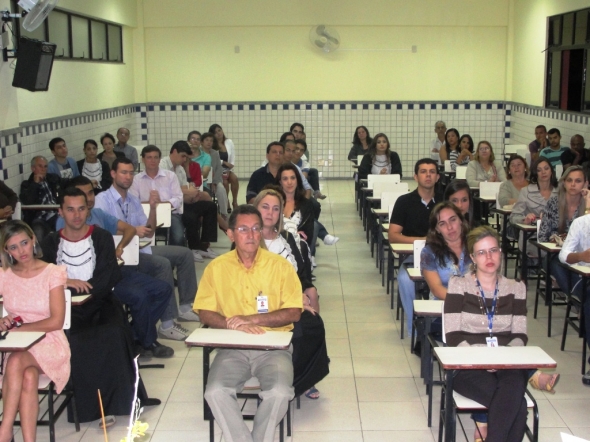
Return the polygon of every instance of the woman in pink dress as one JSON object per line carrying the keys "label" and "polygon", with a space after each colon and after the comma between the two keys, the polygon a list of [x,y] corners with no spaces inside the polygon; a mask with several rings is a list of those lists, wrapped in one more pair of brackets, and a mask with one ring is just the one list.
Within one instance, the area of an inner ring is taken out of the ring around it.
{"label": "woman in pink dress", "polygon": [[10,327],[15,316],[20,316],[24,322],[21,327],[12,329],[10,333],[22,331],[41,331],[46,333],[45,337],[27,351],[12,352],[5,363],[2,390],[4,413],[0,431],[0,442],[11,441],[13,436],[13,425],[17,412],[20,412],[22,434],[25,442],[36,440],[36,426],[39,405],[37,391],[39,374],[44,373],[54,382],[58,393],[62,391],[70,377],[70,349],[63,328],[66,307],[64,289],[67,277],[65,267],[46,263],[40,260],[41,250],[30,227],[21,221],[8,221],[1,229],[0,251],[3,269],[0,269],[0,291],[4,299],[4,307],[8,315],[0,319],[0,330],[5,331]]}

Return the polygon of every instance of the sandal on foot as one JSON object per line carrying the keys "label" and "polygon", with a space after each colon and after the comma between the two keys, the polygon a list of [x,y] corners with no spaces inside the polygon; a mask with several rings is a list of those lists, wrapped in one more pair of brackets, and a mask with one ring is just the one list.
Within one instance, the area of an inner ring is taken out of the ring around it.
{"label": "sandal on foot", "polygon": [[483,437],[482,430],[486,429],[485,430],[486,436],[484,437],[487,437],[487,422],[475,422],[476,426],[474,438],[474,442],[484,442],[485,438]]}
{"label": "sandal on foot", "polygon": [[534,374],[529,380],[529,382],[534,389],[540,390],[549,392],[551,394],[555,394],[554,387],[558,382],[560,378],[560,374],[556,373],[552,374],[547,382],[542,389],[539,381],[540,377],[543,373],[538,369]]}
{"label": "sandal on foot", "polygon": [[314,387],[311,388],[304,393],[307,398],[314,400],[319,399],[320,395],[320,392]]}
{"label": "sandal on foot", "polygon": [[116,423],[116,417],[113,415],[106,415],[104,419],[104,427],[103,424],[103,420],[101,419],[99,423],[99,428],[102,429],[105,427],[108,428],[112,426]]}

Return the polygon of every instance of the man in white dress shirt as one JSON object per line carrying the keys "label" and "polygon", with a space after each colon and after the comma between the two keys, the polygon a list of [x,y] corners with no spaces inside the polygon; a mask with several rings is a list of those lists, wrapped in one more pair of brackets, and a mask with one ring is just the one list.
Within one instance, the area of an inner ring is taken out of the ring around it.
{"label": "man in white dress shirt", "polygon": [[[575,219],[570,226],[566,239],[559,254],[559,258],[562,263],[572,264],[576,264],[590,267],[590,235],[587,234],[590,230],[590,195],[586,195],[586,214]],[[587,344],[590,344],[588,340],[588,331],[590,331],[590,283],[586,288],[585,300],[583,308],[584,314],[584,325],[586,332]],[[582,293],[582,283],[579,275],[571,273],[572,294],[576,294],[580,300]],[[583,384],[590,386],[590,370],[588,370],[582,380]]]}

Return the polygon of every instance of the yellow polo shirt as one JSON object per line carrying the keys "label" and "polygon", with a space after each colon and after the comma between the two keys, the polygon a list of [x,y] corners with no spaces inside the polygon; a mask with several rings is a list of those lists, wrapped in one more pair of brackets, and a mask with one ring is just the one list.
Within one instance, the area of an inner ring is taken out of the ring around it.
{"label": "yellow polo shirt", "polygon": [[[253,264],[249,269],[245,268],[239,258],[236,250],[224,254],[216,258],[206,267],[202,278],[200,282],[193,307],[195,311],[202,310],[207,310],[216,312],[227,318],[238,315],[252,315],[258,313],[257,298],[260,294],[268,297],[268,311],[272,312],[280,309],[293,308],[302,309],[302,287],[297,274],[292,265],[283,257],[259,248]],[[267,330],[282,331],[290,331],[293,327],[293,323],[277,328],[262,327]]]}

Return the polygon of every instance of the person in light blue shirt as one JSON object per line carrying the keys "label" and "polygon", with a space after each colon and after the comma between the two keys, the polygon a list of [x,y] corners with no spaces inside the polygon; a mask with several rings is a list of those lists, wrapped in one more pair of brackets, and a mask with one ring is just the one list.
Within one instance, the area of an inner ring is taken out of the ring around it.
{"label": "person in light blue shirt", "polygon": [[[180,246],[149,246],[140,250],[139,271],[153,276],[166,282],[174,289],[173,268],[177,271],[178,290],[179,298],[177,305],[175,296],[171,299],[167,309],[162,316],[159,331],[160,336],[167,339],[184,340],[188,335],[189,331],[175,322],[174,318],[180,321],[200,321],[199,316],[193,311],[192,306],[197,288],[197,282],[193,254],[188,248]],[[113,162],[111,173],[113,184],[108,190],[96,196],[96,207],[122,221],[134,226],[140,238],[151,238],[157,225],[156,212],[157,204],[150,205],[149,218],[145,213],[139,199],[127,191],[133,182],[134,171],[132,161],[126,158],[119,158]]]}
{"label": "person in light blue shirt", "polygon": [[71,179],[80,175],[76,161],[72,158],[67,156],[68,152],[65,140],[59,138],[53,138],[49,143],[50,150],[54,156],[53,160],[49,161],[48,166],[48,173],[52,173],[57,175],[64,179]]}

